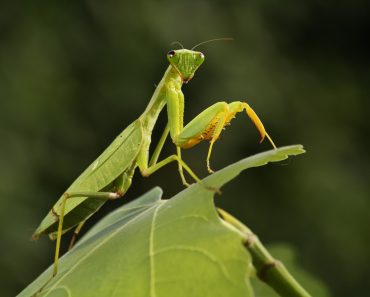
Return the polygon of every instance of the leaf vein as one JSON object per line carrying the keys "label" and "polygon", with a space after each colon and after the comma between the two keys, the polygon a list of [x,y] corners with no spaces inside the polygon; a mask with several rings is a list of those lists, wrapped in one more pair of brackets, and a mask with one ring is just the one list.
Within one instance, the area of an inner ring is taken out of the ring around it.
{"label": "leaf vein", "polygon": [[163,204],[161,204],[154,210],[153,215],[151,226],[149,241],[149,248],[150,268],[150,295],[151,297],[155,297],[156,296],[155,285],[155,271],[154,254],[155,256],[154,247],[154,237],[157,214],[160,208]]}
{"label": "leaf vein", "polygon": [[216,256],[215,256],[208,251],[202,248],[192,247],[193,246],[179,245],[175,245],[177,246],[173,246],[160,249],[155,252],[154,256],[163,253],[170,251],[174,251],[178,250],[198,253],[204,256],[209,260],[218,266],[218,267],[222,273],[228,280],[234,284],[234,280],[233,279],[229,274],[224,264],[219,261]]}

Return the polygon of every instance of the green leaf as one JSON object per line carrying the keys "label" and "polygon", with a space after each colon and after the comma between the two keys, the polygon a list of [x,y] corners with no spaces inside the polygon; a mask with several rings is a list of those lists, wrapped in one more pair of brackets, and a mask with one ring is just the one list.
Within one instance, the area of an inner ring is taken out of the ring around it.
{"label": "green leaf", "polygon": [[[253,296],[249,275],[252,260],[242,244],[242,238],[239,233],[225,226],[215,210],[213,199],[214,193],[199,184],[195,184],[168,200],[161,200],[161,190],[157,187],[136,200],[118,209],[103,219],[84,236],[74,248],[60,259],[59,273],[49,283],[39,296],[124,296],[143,297],[151,296],[161,297],[170,296],[183,297],[202,296]],[[286,159],[288,155],[296,155],[305,152],[299,144],[265,152],[239,161],[202,180],[206,185],[219,188],[239,174],[242,170]],[[50,267],[19,295],[28,297],[42,287],[52,274],[52,267]]]}

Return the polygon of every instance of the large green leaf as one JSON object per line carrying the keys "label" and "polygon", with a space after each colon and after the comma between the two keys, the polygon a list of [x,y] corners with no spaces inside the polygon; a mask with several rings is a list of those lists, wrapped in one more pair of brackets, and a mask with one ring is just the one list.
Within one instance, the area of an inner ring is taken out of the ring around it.
{"label": "large green leaf", "polygon": [[[249,278],[251,263],[250,256],[243,246],[241,234],[225,226],[217,214],[213,202],[213,192],[198,184],[195,184],[168,200],[161,200],[161,191],[158,187],[134,201],[120,208],[103,219],[83,237],[75,247],[60,259],[60,267],[58,275],[50,281],[40,296],[100,296],[157,297],[174,296],[178,297],[207,296],[253,296]],[[244,159],[221,170],[203,180],[206,185],[219,188],[239,174],[242,170],[285,159],[290,155],[296,155],[304,152],[300,144],[269,151]],[[18,296],[28,297],[38,290],[48,279],[53,271],[51,266]]]}

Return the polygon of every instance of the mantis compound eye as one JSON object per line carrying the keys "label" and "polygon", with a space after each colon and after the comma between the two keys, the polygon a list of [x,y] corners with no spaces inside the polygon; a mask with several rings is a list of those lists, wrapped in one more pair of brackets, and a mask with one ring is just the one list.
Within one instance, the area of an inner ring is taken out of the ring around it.
{"label": "mantis compound eye", "polygon": [[203,53],[199,53],[199,57],[202,59],[206,58],[205,57]]}
{"label": "mantis compound eye", "polygon": [[167,55],[170,57],[173,57],[175,55],[175,51],[174,50],[170,50],[172,51],[169,51]]}

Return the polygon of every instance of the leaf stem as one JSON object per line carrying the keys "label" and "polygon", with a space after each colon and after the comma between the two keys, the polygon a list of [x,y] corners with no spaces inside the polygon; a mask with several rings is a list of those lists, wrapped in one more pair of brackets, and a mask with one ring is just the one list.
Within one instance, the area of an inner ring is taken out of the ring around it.
{"label": "leaf stem", "polygon": [[266,283],[276,291],[281,297],[312,297],[295,279],[281,262],[273,258],[272,256],[264,246],[259,239],[250,229],[224,210],[218,209],[219,213],[224,221],[226,223],[241,233],[244,239],[244,245],[251,254],[257,277],[262,281]]}

